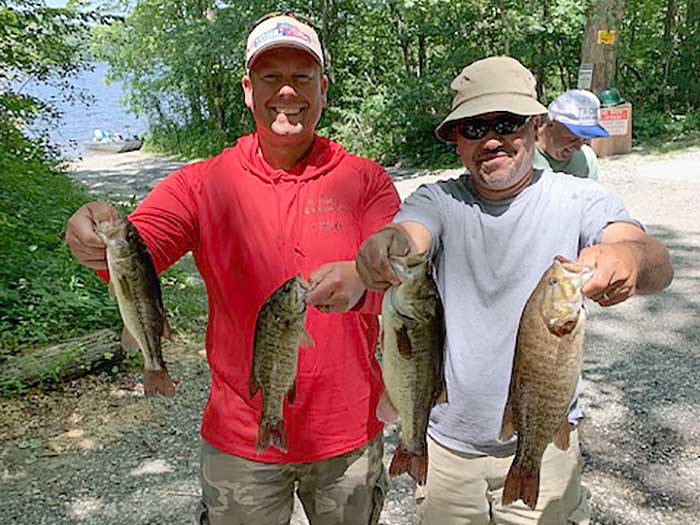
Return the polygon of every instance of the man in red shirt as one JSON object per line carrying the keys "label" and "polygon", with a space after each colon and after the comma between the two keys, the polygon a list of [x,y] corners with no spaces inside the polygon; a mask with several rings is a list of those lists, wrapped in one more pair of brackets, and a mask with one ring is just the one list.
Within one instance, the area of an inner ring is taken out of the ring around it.
{"label": "man in red shirt", "polygon": [[[211,371],[211,391],[202,421],[201,478],[204,504],[199,523],[224,524],[277,524],[290,522],[295,484],[311,524],[365,524],[379,521],[386,484],[383,466],[382,426],[374,414],[382,389],[381,371],[374,356],[382,294],[367,291],[355,269],[354,259],[362,241],[391,221],[401,202],[390,178],[380,165],[346,152],[341,145],[314,133],[326,99],[327,79],[323,72],[324,56],[316,31],[295,17],[284,15],[264,19],[250,32],[246,53],[247,73],[242,80],[246,103],[253,113],[257,130],[214,158],[183,167],[157,185],[130,217],[151,253],[159,273],[191,250],[207,288],[209,309],[206,348]],[[308,298],[307,328],[316,346],[300,350],[294,404],[285,404],[287,453],[271,447],[257,454],[256,440],[261,410],[261,397],[248,398],[255,321],[261,305],[282,283],[299,272],[315,287]],[[68,222],[66,240],[79,263],[99,271],[106,270],[105,247],[94,232],[94,224],[117,216],[108,203],[96,202],[81,207]]]}

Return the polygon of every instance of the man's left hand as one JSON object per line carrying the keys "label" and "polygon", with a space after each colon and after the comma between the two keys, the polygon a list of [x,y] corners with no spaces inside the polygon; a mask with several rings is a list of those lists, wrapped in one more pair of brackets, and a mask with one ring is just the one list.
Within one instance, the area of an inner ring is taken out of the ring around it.
{"label": "man's left hand", "polygon": [[602,306],[611,306],[623,302],[636,293],[637,282],[639,273],[638,259],[634,251],[633,243],[623,242],[619,243],[601,244],[585,248],[579,253],[578,263],[594,269],[593,277],[582,287],[582,293]]}
{"label": "man's left hand", "polygon": [[359,301],[366,290],[355,267],[355,261],[341,261],[324,264],[309,275],[309,282],[313,288],[306,299],[307,305],[314,306],[322,312],[347,312]]}

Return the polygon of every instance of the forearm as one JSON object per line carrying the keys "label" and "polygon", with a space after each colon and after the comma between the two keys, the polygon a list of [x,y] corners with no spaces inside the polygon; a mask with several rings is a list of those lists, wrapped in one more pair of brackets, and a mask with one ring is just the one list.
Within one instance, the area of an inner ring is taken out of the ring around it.
{"label": "forearm", "polygon": [[410,253],[413,254],[423,253],[430,249],[432,242],[432,236],[429,230],[421,223],[410,221],[404,221],[406,222],[393,223],[387,226],[394,228],[403,234],[408,240],[411,247]]}
{"label": "forearm", "polygon": [[638,265],[638,274],[636,286],[636,293],[641,295],[657,293],[665,288],[671,283],[673,276],[673,269],[668,251],[664,246],[654,239],[649,237],[645,239],[626,241],[620,242],[633,253]]}

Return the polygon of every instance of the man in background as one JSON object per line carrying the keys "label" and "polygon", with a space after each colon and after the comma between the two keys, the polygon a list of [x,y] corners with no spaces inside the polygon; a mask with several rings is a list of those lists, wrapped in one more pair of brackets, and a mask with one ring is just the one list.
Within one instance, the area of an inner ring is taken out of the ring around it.
{"label": "man in background", "polygon": [[598,179],[599,168],[596,153],[584,142],[592,138],[608,137],[609,133],[600,124],[600,102],[594,93],[584,90],[569,90],[557,97],[548,107],[548,115],[543,118],[538,130],[534,162],[534,168],[566,173],[582,178]]}

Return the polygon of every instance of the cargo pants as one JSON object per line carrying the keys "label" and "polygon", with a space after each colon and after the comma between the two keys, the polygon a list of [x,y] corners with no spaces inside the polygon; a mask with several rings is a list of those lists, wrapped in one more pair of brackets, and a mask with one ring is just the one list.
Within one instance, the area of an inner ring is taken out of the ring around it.
{"label": "cargo pants", "polygon": [[501,503],[502,490],[514,456],[503,457],[477,456],[465,454],[446,448],[429,437],[428,444],[429,468],[426,486],[416,488],[416,499],[419,524],[425,525],[587,525],[591,522],[588,502],[589,492],[580,484],[581,462],[578,433],[575,429],[570,436],[570,445],[568,451],[561,451],[551,443],[545,451],[540,472],[540,491],[536,509],[531,511],[521,500],[505,507]]}
{"label": "cargo pants", "polygon": [[202,441],[200,459],[200,475],[203,494],[203,500],[196,517],[197,525],[287,525],[290,521],[293,509],[295,489],[311,525],[374,525],[378,523],[387,487],[387,481],[383,463],[383,442],[381,432],[377,437],[358,449],[324,460],[308,463],[284,464],[267,464],[229,455]]}

